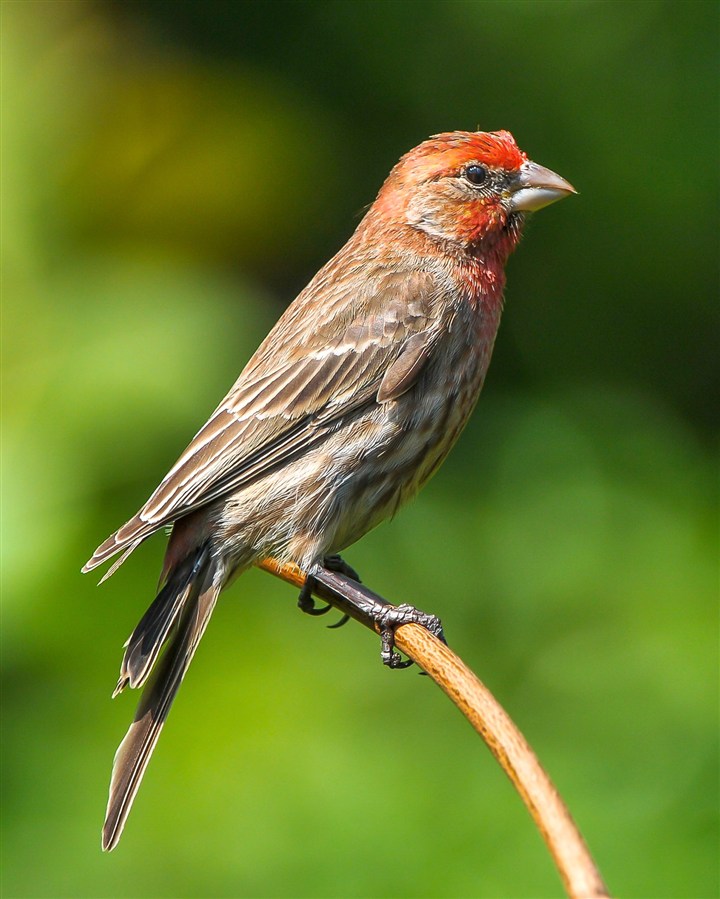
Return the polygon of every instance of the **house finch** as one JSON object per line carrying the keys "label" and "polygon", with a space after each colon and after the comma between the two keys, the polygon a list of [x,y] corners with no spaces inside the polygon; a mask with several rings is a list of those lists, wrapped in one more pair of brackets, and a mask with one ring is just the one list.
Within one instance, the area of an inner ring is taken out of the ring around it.
{"label": "house finch", "polygon": [[441,464],[465,425],[481,391],[500,320],[507,258],[518,243],[525,215],[575,192],[560,176],[528,160],[507,131],[487,133],[453,132],[434,136],[406,154],[392,170],[374,202],[346,245],[322,268],[281,317],[242,372],[235,384],[139,512],[100,546],[82,570],[88,571],[121,552],[108,577],[144,539],[164,527],[173,524],[161,577],[162,589],[127,642],[116,692],[145,684],[165,642],[169,644],[142,698],[136,717],[115,756],[102,848],[114,848],[172,702],[207,625],[220,591],[243,570],[266,557],[294,563],[309,573],[328,556],[347,547],[410,499]]}

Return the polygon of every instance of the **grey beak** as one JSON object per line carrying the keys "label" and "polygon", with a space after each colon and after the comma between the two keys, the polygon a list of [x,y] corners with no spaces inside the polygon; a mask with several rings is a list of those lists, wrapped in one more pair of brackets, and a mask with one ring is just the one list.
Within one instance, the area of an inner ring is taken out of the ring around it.
{"label": "grey beak", "polygon": [[570,183],[552,171],[531,161],[527,161],[522,166],[511,188],[511,211],[516,212],[533,212],[545,207],[569,195],[578,193]]}

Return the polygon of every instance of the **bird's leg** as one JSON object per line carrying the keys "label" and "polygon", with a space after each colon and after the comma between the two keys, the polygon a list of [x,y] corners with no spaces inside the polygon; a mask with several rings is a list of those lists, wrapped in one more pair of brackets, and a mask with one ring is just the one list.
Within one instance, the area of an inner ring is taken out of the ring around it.
{"label": "bird's leg", "polygon": [[[316,607],[312,596],[313,591],[317,586],[317,582],[310,572],[307,577],[298,597],[298,606],[304,613],[316,616],[325,615],[333,606],[329,604],[323,607]],[[361,580],[357,572],[337,554],[323,558],[323,567],[327,570],[341,574],[360,584]],[[332,625],[328,625],[329,629],[336,629],[346,624],[350,616],[344,613],[340,620]]]}
{"label": "bird's leg", "polygon": [[301,594],[300,606],[312,604],[311,592],[380,634],[382,639],[382,662],[390,668],[402,668],[410,666],[394,649],[394,633],[397,628],[408,623],[418,624],[440,640],[446,642],[440,620],[436,616],[426,614],[407,604],[394,606],[362,584],[327,567],[317,564],[308,573],[292,563],[283,563],[269,557],[258,563],[261,568],[288,582],[302,587],[310,580],[310,584]]}
{"label": "bird's leg", "polygon": [[[361,578],[355,569],[342,559],[339,553],[324,557],[323,564],[326,569],[343,575],[355,582],[361,583]],[[350,619],[350,614],[344,613],[340,619],[334,624],[328,626],[329,629],[337,629],[345,625]]]}
{"label": "bird's leg", "polygon": [[384,665],[396,669],[408,667],[412,664],[412,660],[403,660],[399,653],[395,651],[394,633],[397,628],[405,624],[414,623],[418,624],[446,643],[440,619],[436,616],[427,614],[408,604],[393,606],[345,573],[345,563],[340,560],[344,570],[338,571],[330,567],[317,566],[312,570],[313,585],[312,589],[324,598],[342,601],[336,603],[345,613],[365,623],[371,622],[380,633],[382,644],[381,657]]}

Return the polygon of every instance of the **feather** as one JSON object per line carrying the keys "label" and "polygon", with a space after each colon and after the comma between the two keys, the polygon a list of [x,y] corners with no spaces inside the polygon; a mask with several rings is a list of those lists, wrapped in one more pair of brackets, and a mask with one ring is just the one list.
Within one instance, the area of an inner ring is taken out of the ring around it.
{"label": "feather", "polygon": [[398,359],[389,367],[384,376],[377,394],[377,401],[381,403],[396,399],[407,391],[416,381],[427,361],[432,345],[431,335],[427,332],[414,334],[406,343]]}
{"label": "feather", "polygon": [[[91,570],[124,549],[135,546],[158,529],[224,495],[247,486],[333,433],[341,422],[376,400],[383,380],[421,333],[428,353],[439,330],[435,278],[423,271],[400,272],[381,269],[366,281],[362,304],[334,281],[311,283],[275,326],[226,397],[140,511],[97,549],[83,570]],[[331,299],[323,326],[308,332],[296,327],[297,312],[311,300],[322,308],[325,298],[317,292],[323,289]],[[331,341],[327,335],[339,318],[344,326]],[[423,359],[407,375],[406,390],[422,366]],[[268,341],[274,336],[272,353]]]}
{"label": "feather", "polygon": [[112,697],[117,695],[128,685],[132,688],[138,688],[144,684],[157,659],[159,654],[193,589],[194,581],[207,558],[207,548],[202,548],[195,555],[187,557],[177,569],[173,570],[168,580],[142,618],[127,641],[119,680]]}
{"label": "feather", "polygon": [[[114,758],[108,803],[102,837],[102,850],[112,850],[119,840],[134,799],[174,698],[187,670],[213,611],[222,584],[215,577],[215,568],[204,555],[199,566],[194,566],[188,595],[174,635],[146,687],[132,723]],[[186,589],[185,581],[180,578],[179,589]]]}

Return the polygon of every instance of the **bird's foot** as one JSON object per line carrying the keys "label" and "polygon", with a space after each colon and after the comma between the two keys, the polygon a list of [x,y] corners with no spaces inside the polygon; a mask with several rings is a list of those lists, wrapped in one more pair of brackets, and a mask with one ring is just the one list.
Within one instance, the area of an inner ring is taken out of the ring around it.
{"label": "bird's foot", "polygon": [[[316,607],[312,596],[313,592],[319,591],[321,595],[342,597],[345,608],[350,608],[355,617],[375,625],[381,636],[381,656],[383,664],[393,669],[403,669],[413,664],[412,660],[403,658],[395,649],[395,631],[401,626],[411,623],[418,624],[442,641],[446,642],[441,622],[437,616],[425,613],[408,604],[393,606],[363,586],[356,571],[337,555],[324,557],[323,565],[317,565],[308,575],[299,596],[298,605],[302,611],[315,616],[326,614],[333,606]],[[350,615],[346,613],[332,628],[340,627],[349,620]],[[329,592],[323,592],[323,588],[329,588]]]}
{"label": "bird's foot", "polygon": [[299,594],[297,603],[299,608],[303,613],[314,616],[320,616],[326,614],[332,607],[331,603],[321,607],[316,606],[312,594],[317,585],[317,581],[312,575],[308,574]]}
{"label": "bird's foot", "polygon": [[362,582],[360,577],[356,570],[351,566],[338,554],[333,554],[324,558],[322,566],[326,569],[343,575],[358,583]]}
{"label": "bird's foot", "polygon": [[[325,615],[333,607],[331,603],[321,607],[316,607],[312,594],[317,584],[317,580],[309,573],[298,597],[298,606],[304,613],[315,616]],[[361,580],[357,572],[337,554],[324,557],[322,567],[345,576],[360,584]],[[351,617],[347,614],[343,614],[339,621],[332,625],[328,625],[328,629],[338,629],[347,623]]]}
{"label": "bird's foot", "polygon": [[399,653],[395,651],[395,632],[400,626],[412,623],[420,625],[444,643],[446,642],[441,622],[437,616],[425,613],[408,604],[402,604],[398,606],[382,606],[377,612],[377,616],[373,618],[379,629],[382,643],[381,656],[383,664],[393,669],[405,669],[414,663],[411,659],[403,660]]}
{"label": "bird's foot", "polygon": [[313,582],[309,590],[317,589],[321,596],[336,597],[342,600],[339,607],[349,610],[350,614],[367,625],[372,626],[380,633],[382,643],[381,656],[383,663],[393,669],[407,668],[412,664],[412,660],[404,660],[395,649],[395,632],[399,626],[410,623],[419,624],[439,639],[446,643],[441,622],[436,616],[425,613],[408,604],[393,606],[360,583],[355,572],[347,573],[349,568],[340,558],[332,557],[325,560],[326,566],[316,566],[312,573]]}

